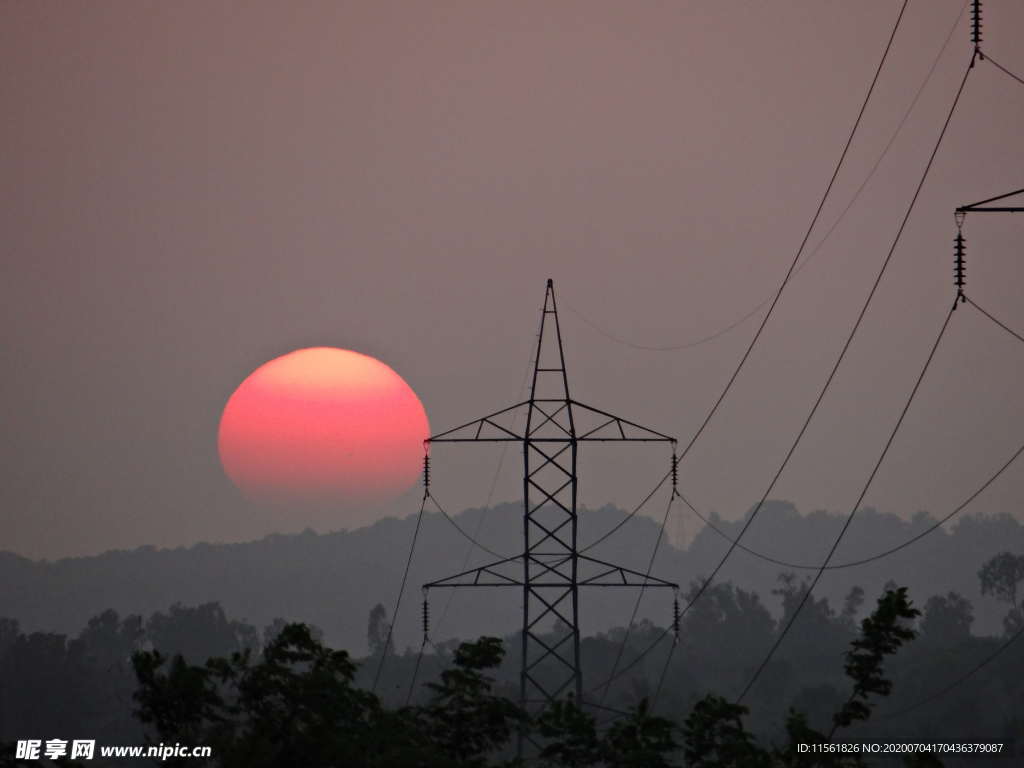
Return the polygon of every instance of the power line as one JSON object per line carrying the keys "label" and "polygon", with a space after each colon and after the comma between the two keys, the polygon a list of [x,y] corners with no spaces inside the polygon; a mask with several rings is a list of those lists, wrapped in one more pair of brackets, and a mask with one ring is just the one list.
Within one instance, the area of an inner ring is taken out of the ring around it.
{"label": "power line", "polygon": [[[905,0],[902,7],[894,29],[882,59],[876,72],[870,88],[868,92],[868,96],[862,106],[856,122],[838,163],[824,195],[820,203],[806,235],[797,252],[796,256],[790,266],[783,281],[775,295],[768,312],[762,322],[749,346],[729,380],[724,390],[691,440],[684,450],[680,459],[684,457],[692,447],[700,436],[723,401],[737,377],[739,373],[757,342],[771,314],[780,298],[782,293],[794,273],[794,268],[798,263],[803,250],[822,210],[824,204],[834,183],[853,138],[865,109],[868,101],[877,81],[880,71],[891,46],[899,24],[907,5],[907,0]],[[876,290],[889,263],[911,213],[928,174],[942,140],[966,82],[967,74],[966,72],[961,83],[952,107],[941,132],[938,140],[925,169],[924,174],[915,192],[907,212],[901,224],[895,240],[883,264],[882,269],[875,281],[866,303],[862,309],[853,330],[847,339],[839,358],[828,379],[824,388],[818,398],[810,415],[805,423],[784,462],[778,473],[772,483],[772,488],[777,480],[793,453],[809,423],[816,411],[838,368],[844,357],[853,337],[856,333]],[[921,374],[907,403],[894,430],[884,448],[882,454],[871,475],[868,481],[868,486],[872,481],[876,473],[884,458],[901,423],[920,384],[926,370],[931,361],[939,342],[947,327],[951,316],[952,309],[947,317],[939,336],[935,343],[930,354],[924,370],[922,370]],[[820,578],[824,570],[829,568],[828,563],[835,551],[840,541],[849,525],[856,510],[856,505],[842,531],[836,541],[825,563],[820,567],[817,575],[811,586],[807,591],[804,598],[790,622],[769,654],[769,659],[779,645],[806,601],[807,598]],[[405,584],[411,562],[411,560],[424,510],[427,497],[433,498],[428,492],[424,494],[424,498],[417,521],[416,531],[414,534],[412,548],[410,552],[402,582],[402,586],[397,599],[395,609],[396,616],[398,609],[404,590]],[[644,505],[664,483],[668,476],[667,474],[655,488],[641,503],[642,504],[610,531],[588,546],[588,549],[596,545],[607,538],[615,532],[638,512],[640,507]],[[434,498],[434,503],[437,508],[452,525],[458,529],[460,533],[470,541],[474,545],[496,556],[502,557],[498,554],[480,544],[476,539],[467,533],[442,509]],[[738,546],[748,551],[751,551],[739,543],[739,539],[742,538],[743,534],[756,515],[764,500],[763,498],[762,501],[755,510],[732,546],[726,555],[726,559],[734,548]],[[668,515],[675,493],[669,501],[668,509],[666,511],[665,519],[662,523],[658,538],[655,544],[654,551],[652,554],[652,563],[663,535]],[[701,587],[696,596],[687,607],[687,611],[690,606],[697,599],[707,586],[724,563],[724,558],[712,575]],[[652,649],[664,637],[667,632],[660,637],[629,666],[633,666],[636,663]],[[741,699],[753,684],[764,665],[769,661],[766,659],[755,675],[754,679],[752,679],[740,697]],[[380,675],[384,660],[382,654],[382,659],[378,666],[377,673],[374,682],[374,691]],[[1018,451],[1010,461],[994,476],[988,482],[992,482],[1017,456],[1022,451]],[[1020,336],[1005,326],[1002,327],[1024,342],[1024,337]],[[634,614],[630,621],[630,629],[635,618],[636,608],[634,608]],[[859,504],[867,490],[867,485],[861,495],[861,499],[857,500]],[[831,566],[835,568],[842,567],[849,567],[851,564]],[[390,643],[391,635],[391,627],[389,627],[388,636],[388,644]],[[662,678],[659,682],[658,690],[660,691],[664,677],[663,673]],[[621,659],[622,651],[625,645],[625,640],[620,650],[619,659]],[[976,305],[974,305],[987,316],[989,314]],[[987,482],[975,495],[983,490],[988,484]],[[966,503],[952,513],[956,514]],[[889,552],[879,556],[883,556],[897,550],[894,549]],[[902,545],[896,549],[899,549],[909,544],[909,543]],[[417,661],[417,671],[419,666],[419,658]],[[794,566],[797,567],[814,567],[812,566]],[[872,559],[878,559],[874,557],[864,562],[868,562]],[[428,642],[424,637],[424,645]],[[610,683],[614,676],[606,682]],[[639,605],[640,597],[637,601],[637,606]],[[918,535],[914,540],[921,538]],[[806,260],[800,267],[806,264]],[[689,502],[685,502],[692,508]],[[671,652],[668,658],[671,660]],[[888,151],[888,144],[885,150]],[[830,228],[829,234],[833,231]],[[810,256],[814,256],[815,251]],[[629,630],[627,628],[627,638]],[[421,647],[421,657],[423,652]],[[882,157],[886,154],[884,151]],[[861,189],[864,188],[862,183]],[[834,230],[835,224],[832,225]],[[764,303],[757,308],[759,309]],[[915,95],[915,103],[917,98]],[[857,198],[855,194],[854,200]],[[824,239],[820,242],[824,243]],[[918,95],[921,95],[919,90]],[[905,114],[904,119],[907,119]],[[871,172],[874,173],[874,168]],[[857,193],[859,196],[860,190]],[[996,320],[990,316],[991,319]],[[765,497],[767,499],[767,492]],[[605,689],[607,693],[607,686]],[[877,162],[875,167],[877,168]],[[1023,446],[1021,450],[1024,450]]]}
{"label": "power line", "polygon": [[[869,557],[833,565],[824,565],[825,570],[836,570],[859,566],[882,559],[912,545],[946,523],[969,505],[1010,467],[1024,451],[1023,443],[1006,462],[1002,465],[957,507],[947,515],[925,530],[896,546]],[[684,494],[678,493],[679,497],[688,508],[711,529],[723,538],[759,559],[781,566],[797,569],[815,570],[823,566],[794,563],[771,557],[744,545],[733,539],[699,511]],[[965,300],[1001,328],[1023,343],[1024,337],[979,305],[969,297]]]}
{"label": "power line", "polygon": [[671,633],[671,629],[665,629],[630,662],[626,665],[620,668],[616,674],[607,678],[599,684],[591,688],[587,693],[595,693],[603,688],[629,671],[642,661],[647,656]]}
{"label": "power line", "polygon": [[[497,465],[490,486],[485,504],[477,521],[474,533],[473,542],[467,550],[461,570],[463,571],[467,569],[486,517],[493,499],[500,473],[504,463],[508,448],[508,444],[503,442]],[[534,365],[532,349],[530,350],[519,390],[519,397],[524,396],[530,373]],[[451,590],[448,595],[441,613],[435,625],[435,629],[442,625],[447,616],[455,595],[455,590]],[[519,414],[514,412],[512,419],[513,426],[517,421]]]}
{"label": "power line", "polygon": [[504,559],[509,556],[497,552],[484,545],[464,530],[440,505],[432,493],[427,492],[426,496],[449,523],[465,538],[474,546],[497,558]]}
{"label": "power line", "polygon": [[[429,645],[434,649],[434,652],[438,659],[442,658],[441,650],[430,639],[426,632],[424,632],[420,650],[417,656],[411,681],[407,693],[405,705],[408,707],[411,701],[426,646]],[[446,668],[452,666],[453,656],[447,663]]]}
{"label": "power line", "polygon": [[[479,544],[477,540],[490,507],[507,452],[508,444],[504,443],[502,447],[485,503],[478,518],[473,537],[468,537],[471,543],[466,552],[461,570],[466,571],[475,548],[479,547],[498,557],[503,557]],[[428,637],[425,618],[424,634],[407,694],[406,705],[411,701],[419,671],[427,644],[431,645],[440,659],[440,651]],[[523,375],[519,394],[523,395],[532,369],[534,365],[533,354],[531,349]],[[442,625],[447,616],[455,594],[455,590],[450,590],[440,616],[435,625],[435,630]],[[512,423],[515,424],[519,413],[514,413]],[[453,520],[442,510],[442,514],[454,524]],[[450,667],[454,659],[450,659],[446,667]],[[433,499],[436,506],[440,507],[437,501]]]}
{"label": "power line", "polygon": [[371,691],[375,693],[385,661],[389,654],[393,633],[394,624],[397,617],[404,592],[411,564],[429,493],[425,490],[418,515],[410,548],[401,583],[388,629],[387,635],[376,670]]}
{"label": "power line", "polygon": [[[739,365],[727,384],[725,389],[709,413],[707,417],[704,422],[698,430],[691,441],[687,446],[683,453],[684,457],[688,451],[695,443],[698,438],[713,416],[717,409],[720,405],[736,378],[739,372],[757,341],[766,324],[767,320],[775,306],[780,296],[788,281],[791,277],[793,273],[794,266],[797,262],[804,246],[822,209],[822,207],[830,189],[838,173],[840,167],[845,156],[847,150],[848,150],[853,137],[853,132],[847,142],[846,148],[844,148],[843,157],[840,158],[840,161],[832,178],[829,184],[829,189],[827,189],[825,194],[812,222],[811,227],[808,232],[804,239],[803,243],[801,243],[800,250],[798,250],[797,256],[790,268],[783,282],[775,296],[775,298],[772,304],[772,309],[769,310],[768,316],[766,316],[753,340],[747,350],[747,351],[741,360]],[[918,187],[917,192],[915,192],[914,198],[911,203],[910,210],[908,210],[907,214],[900,228],[900,232],[901,234],[904,227],[916,200],[924,181],[923,177]],[[935,149],[932,154],[925,171],[925,176],[927,176],[928,171],[930,168],[933,161],[938,148],[938,143]],[[868,299],[868,303],[870,303],[872,297],[880,281],[882,274],[880,273],[872,289],[871,295],[869,295]],[[888,263],[896,246],[896,242],[894,242],[889,254],[887,257],[882,271],[884,272],[885,267]],[[945,132],[947,126],[952,115],[952,109],[950,115],[951,116],[947,117],[946,123],[943,127],[942,135],[940,134],[939,142],[941,142],[942,136]],[[854,333],[856,332],[857,326],[859,326],[861,318],[863,317],[865,312],[867,308],[867,303],[861,313],[860,317],[858,319],[857,325],[854,329]],[[847,341],[847,345],[844,346],[843,353],[840,357],[840,363],[842,358],[852,339],[853,333],[850,337]],[[957,98],[954,102],[954,109],[962,91],[964,83],[962,82],[959,90],[957,94]],[[861,115],[863,115],[864,108],[866,107],[867,100],[866,98],[864,106],[862,106],[860,115],[858,115],[858,123],[859,123]],[[876,72],[875,78],[872,82],[871,88],[873,89],[878,77],[878,72]],[[905,9],[907,3],[905,1],[900,13],[901,18]],[[886,49],[886,55],[892,42],[892,37],[890,37],[889,44]],[[664,524],[663,522],[661,534],[659,532],[659,542],[664,529]],[[464,533],[466,532],[459,530],[472,541],[473,541],[472,537],[468,537],[468,535]],[[597,541],[600,541],[608,537],[606,536],[611,534],[609,533]],[[833,369],[833,375],[838,367],[838,361],[835,369]],[[454,524],[450,517],[449,518],[445,513],[445,517],[449,519]],[[660,641],[664,636],[663,634],[661,639],[660,637],[656,642],[660,642]],[[665,478],[664,477],[658,487],[663,483]],[[622,525],[625,521],[615,528],[615,530]],[[899,241],[899,235],[898,233],[896,240]],[[703,588],[707,586],[707,581],[704,586],[701,591],[703,591]],[[899,19],[897,19],[897,28],[899,23]],[[632,513],[627,519],[627,520],[632,517]],[[895,36],[895,28],[892,35]],[[879,72],[882,65],[880,63],[879,68]],[[640,656],[646,655],[646,651]],[[797,442],[799,442],[800,437],[798,436]],[[965,73],[964,81],[966,81],[966,75]],[[854,133],[857,127],[855,124]],[[820,396],[818,402],[820,403],[821,398]],[[657,543],[655,546],[655,552],[657,547]],[[832,380],[830,375],[829,382]],[[823,389],[822,396],[825,394]],[[815,409],[818,407],[816,402]],[[742,537],[743,533],[742,531],[740,535]],[[479,543],[474,541],[475,545]],[[644,503],[643,501],[641,505],[646,502],[646,498]],[[883,55],[883,63],[885,58]],[[869,89],[869,97],[871,92]],[[828,382],[826,388],[826,390],[828,386]],[[887,450],[888,446],[887,444],[886,448]],[[598,542],[594,542],[595,545]],[[648,498],[651,496],[649,494]],[[738,544],[738,539],[736,543]],[[752,520],[753,514],[751,518]],[[713,573],[712,579],[714,575]],[[812,415],[813,417],[813,410]],[[802,437],[802,430],[801,435]],[[660,683],[659,688],[660,690]],[[795,443],[794,446],[795,449]],[[788,462],[788,456],[787,459]],[[436,499],[435,502],[436,505]],[[756,509],[755,512],[756,515]],[[699,592],[698,595],[699,598]]]}
{"label": "power line", "polygon": [[[768,311],[762,320],[754,336],[722,391],[701,424],[679,456],[676,466],[684,459],[703,432],[727,395],[758,341],[787,284],[791,277],[834,184],[855,136],[888,55],[909,1],[904,0],[866,94],[833,172],[799,247],[773,299]],[[844,347],[839,359],[807,420],[765,495],[740,533],[740,538],[764,502],[796,447],[827,389],[857,329],[884,271],[895,247],[895,243],[887,258],[856,324]],[[695,601],[701,596],[734,549],[734,544],[709,577],[701,585],[695,597],[690,600],[683,611],[683,616],[688,611]],[[612,675],[598,689],[610,683],[649,653],[662,638],[654,642],[644,652],[627,667]],[[661,532],[658,539],[660,543]]]}
{"label": "power line", "polygon": [[[965,71],[950,109],[901,223],[869,293],[830,373],[816,400],[779,468],[765,492],[741,529],[736,539],[730,546],[711,574],[702,584],[696,594],[683,611],[684,615],[702,595],[737,547],[741,539],[755,519],[794,453],[830,386],[862,322],[893,256],[918,199],[961,96],[971,69],[970,64]],[[971,64],[973,64],[975,54],[972,53]]]}
{"label": "power line", "polygon": [[988,53],[985,53],[984,58],[990,62],[996,67],[1011,78],[1024,85],[1024,79],[1014,73],[994,60]]}
{"label": "power line", "polygon": [[671,475],[673,471],[669,470],[643,499],[640,503],[633,508],[625,517],[606,532],[589,544],[579,550],[581,554],[591,550],[614,534],[640,512],[640,511],[665,483]]}
{"label": "power line", "polygon": [[[859,198],[898,138],[921,96],[934,75],[938,64],[949,45],[970,1],[965,0],[942,45],[933,60],[927,74],[919,86],[914,96],[872,167],[846,205],[808,255],[795,269],[794,276],[804,269],[819,252]],[[683,343],[663,345],[648,345],[631,342],[612,333],[598,324],[578,310],[563,301],[563,305],[599,334],[614,342],[633,349],[661,352],[678,351],[695,347],[715,340],[743,324],[768,304],[773,296],[767,296],[755,306],[737,319],[716,331],[702,337]]]}
{"label": "power line", "polygon": [[[603,705],[610,687],[610,682],[615,679],[616,673],[622,658],[637,615],[646,586],[641,586],[623,637],[622,641],[619,645],[617,654],[610,673],[608,684],[604,686],[600,701],[600,705]],[[665,530],[668,517],[671,512],[673,502],[675,498],[675,488],[673,492],[666,507],[659,533],[654,545],[645,573],[645,581],[650,575]]]}
{"label": "power line", "polygon": [[[1015,462],[1024,451],[1023,443],[1006,462],[1002,465],[957,507],[947,515],[916,535],[896,546],[866,558],[833,565],[827,565],[824,570],[839,570],[859,566],[882,559],[910,546],[939,528],[967,507]],[[799,564],[773,558],[737,542],[739,548],[760,559],[784,567],[806,570],[817,570],[822,565]],[[728,541],[734,541],[731,537],[716,526],[702,514],[680,492],[679,496],[690,509],[715,532]]]}
{"label": "power line", "polygon": [[878,720],[886,720],[895,718],[908,713],[944,696],[952,690],[966,681],[994,660],[1024,635],[1024,627],[1021,627],[1007,640],[969,671],[952,682],[915,703],[902,709],[887,713],[883,713],[878,716]]}
{"label": "power line", "polygon": [[[942,526],[966,508],[1007,470],[1024,452],[1023,442],[1012,455],[988,478],[959,505],[952,511],[925,530],[902,543],[868,558],[833,565],[829,564],[825,565],[825,570],[838,570],[862,565],[882,559],[912,545]],[[631,662],[598,685],[590,689],[589,693],[606,690],[610,683],[632,669],[654,650],[669,634],[670,630],[666,629],[636,656]],[[739,548],[754,556],[771,563],[785,567],[808,570],[821,568],[821,565],[799,564],[773,558],[740,544]],[[682,493],[678,493],[679,498],[703,521],[713,530],[728,541],[734,541],[697,510]],[[665,663],[665,669],[660,676],[657,688],[652,700],[656,702],[665,679],[665,674],[675,649],[674,645]],[[436,648],[428,639],[427,643]],[[419,667],[419,659],[417,659],[417,671]]]}
{"label": "power line", "polygon": [[408,707],[411,701],[424,653],[428,640],[425,633],[419,651],[417,655],[411,680],[408,689],[406,697],[405,704]]}
{"label": "power line", "polygon": [[1024,335],[1019,334],[979,305],[969,297],[967,297],[966,301],[998,326],[1021,342],[1024,342]]}
{"label": "power line", "polygon": [[[743,324],[770,302],[772,297],[768,296],[738,319],[718,330],[700,338],[679,344],[661,345],[647,345],[629,341],[614,334],[604,328],[575,308],[563,302],[564,306],[600,335],[614,342],[627,347],[640,350],[661,352],[678,351],[698,346],[717,339]],[[811,257],[807,258],[797,269],[794,273],[799,272]]]}
{"label": "power line", "polygon": [[680,462],[685,458],[712,418],[728,393],[759,339],[781,296],[783,291],[791,279],[793,272],[834,184],[854,138],[889,52],[909,0],[904,0],[883,54],[838,161],[800,245],[768,310],[753,338],[723,390],[700,426],[679,456]]}
{"label": "power line", "polygon": [[924,365],[878,458],[846,520],[823,563],[819,568],[809,587],[805,590],[798,606],[764,658],[736,700],[737,703],[741,702],[757,680],[789,632],[825,571],[834,554],[852,522],[891,446],[915,397],[953,316],[956,305],[955,299],[945,318],[940,331],[929,353]]}

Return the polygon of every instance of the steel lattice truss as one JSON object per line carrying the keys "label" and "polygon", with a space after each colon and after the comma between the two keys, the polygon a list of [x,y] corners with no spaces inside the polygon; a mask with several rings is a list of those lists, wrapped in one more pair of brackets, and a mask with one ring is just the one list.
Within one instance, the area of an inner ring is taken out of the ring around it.
{"label": "steel lattice truss", "polygon": [[[570,691],[583,704],[579,626],[579,587],[657,587],[679,589],[677,584],[578,553],[578,453],[581,442],[665,442],[674,445],[676,439],[570,398],[553,285],[548,279],[529,399],[429,438],[428,443],[487,442],[520,442],[523,450],[524,541],[522,553],[428,583],[423,588],[512,587],[523,590],[520,699],[524,707],[545,706]],[[554,622],[554,630],[542,633],[540,624]]]}

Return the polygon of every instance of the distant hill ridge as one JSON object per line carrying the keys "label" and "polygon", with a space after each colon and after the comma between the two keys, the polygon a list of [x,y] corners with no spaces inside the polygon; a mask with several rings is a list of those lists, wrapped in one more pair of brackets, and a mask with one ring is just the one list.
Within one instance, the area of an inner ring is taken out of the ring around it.
{"label": "distant hill ridge", "polygon": [[[360,654],[366,650],[367,615],[377,601],[392,609],[415,524],[415,516],[402,519],[387,518],[365,528],[329,533],[273,534],[252,542],[159,549],[149,546],[53,561],[35,561],[0,551],[0,615],[18,619],[24,629],[78,633],[89,618],[108,608],[146,616],[177,601],[187,605],[219,601],[229,616],[263,627],[277,617],[312,622],[324,628],[328,642]],[[1024,525],[1008,515],[965,516],[891,556],[870,565],[828,572],[818,588],[837,608],[852,585],[862,585],[871,601],[888,578],[908,587],[919,606],[931,595],[958,590],[975,604],[975,633],[998,633],[1004,607],[980,595],[976,573],[984,561],[1000,551],[1024,552]],[[742,543],[778,559],[812,564],[824,557],[842,522],[841,516],[822,512],[801,515],[791,503],[767,502]],[[396,631],[397,648],[418,643],[420,584],[462,570],[470,544],[438,513],[425,515]],[[434,638],[513,632],[520,620],[519,590],[459,589],[446,613],[450,591],[431,592]],[[838,563],[869,556],[902,543],[935,523],[923,512],[908,520],[867,509],[860,511],[834,560]],[[709,573],[728,545],[718,534],[704,527],[687,549],[680,551],[663,540],[653,573],[686,586],[699,575]],[[480,542],[508,556],[521,551],[521,504],[507,503],[487,510],[469,509],[454,517],[463,529],[474,532],[483,514]],[[637,516],[591,554],[643,571],[659,529],[654,520]],[[587,635],[626,623],[635,593],[625,589],[593,589],[582,592],[582,628]],[[776,609],[771,590],[781,569],[737,549],[719,577],[758,591],[767,605]],[[623,519],[624,511],[607,506],[581,513],[582,540],[585,545]],[[664,626],[670,620],[670,598],[652,592],[645,596],[640,615]],[[742,523],[714,519],[722,532],[735,537]],[[470,568],[494,559],[478,550],[469,561]]]}

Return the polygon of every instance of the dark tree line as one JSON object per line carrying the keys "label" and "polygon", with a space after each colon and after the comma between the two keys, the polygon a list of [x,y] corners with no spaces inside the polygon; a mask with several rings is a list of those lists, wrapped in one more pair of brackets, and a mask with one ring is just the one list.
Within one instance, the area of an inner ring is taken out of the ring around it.
{"label": "dark tree line", "polygon": [[918,616],[903,587],[885,592],[844,655],[849,694],[833,715],[828,732],[812,728],[803,714],[792,710],[785,721],[786,738],[780,745],[762,746],[743,724],[746,709],[711,693],[700,699],[680,727],[668,718],[652,713],[645,698],[608,728],[599,729],[593,716],[568,699],[534,717],[494,690],[489,671],[498,666],[504,653],[500,639],[487,637],[457,647],[452,666],[427,685],[426,703],[387,709],[376,695],[354,685],[355,666],[347,653],[326,648],[301,624],[289,625],[257,656],[249,649],[197,665],[150,650],[135,653],[134,663],[139,682],[137,715],[163,740],[213,745],[220,766],[257,768],[378,767],[467,768],[521,765],[511,754],[513,737],[525,739],[534,764],[563,768],[590,766],[629,768],[672,766],[745,766],[862,765],[858,756],[808,756],[797,749],[800,744],[828,744],[839,730],[870,718],[876,697],[888,695],[892,687],[885,668],[886,660],[917,635],[908,623]]}
{"label": "dark tree line", "polygon": [[[318,628],[276,620],[262,630],[228,618],[218,604],[173,606],[146,619],[107,611],[92,619],[77,636],[22,632],[14,619],[0,619],[0,766],[12,764],[14,750],[1,742],[27,738],[89,738],[105,744],[142,744],[147,739],[216,745],[217,765],[365,765],[482,766],[508,763],[521,730],[544,746],[543,761],[552,766],[611,765],[775,766],[816,764],[794,750],[794,744],[849,735],[851,741],[1004,741],[1006,753],[1020,755],[1024,744],[1024,659],[1018,649],[936,702],[896,718],[888,715],[929,695],[941,684],[969,670],[1003,641],[972,635],[973,605],[956,591],[929,597],[919,613],[893,583],[864,620],[865,590],[852,588],[837,610],[824,598],[810,596],[786,641],[748,696],[749,711],[730,702],[804,597],[807,583],[783,573],[773,591],[783,614],[777,621],[757,594],[726,583],[712,585],[686,616],[655,712],[648,703],[667,657],[667,642],[607,688],[606,703],[631,715],[604,725],[569,702],[534,718],[515,707],[518,659],[504,657],[509,639],[483,638],[475,643],[443,642],[419,660],[411,649],[399,654],[388,638],[388,614],[376,606],[365,625],[372,656],[360,661],[326,646]],[[1020,630],[1024,586],[1024,556],[1004,552],[985,563],[978,574],[983,593],[1006,604],[1005,636]],[[598,681],[608,676],[626,632],[615,630],[582,639],[585,680]],[[665,631],[644,621],[632,629],[623,659],[629,661]],[[377,695],[366,690],[383,655],[387,657]],[[417,662],[421,684],[411,691],[408,686]]]}

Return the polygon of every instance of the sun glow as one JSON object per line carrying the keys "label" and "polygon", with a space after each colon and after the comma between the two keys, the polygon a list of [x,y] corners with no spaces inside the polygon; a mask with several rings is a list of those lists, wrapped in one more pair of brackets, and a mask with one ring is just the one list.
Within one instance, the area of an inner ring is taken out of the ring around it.
{"label": "sun glow", "polygon": [[350,350],[319,347],[298,350],[266,363],[248,376],[230,397],[221,417],[218,439],[220,457],[226,473],[247,496],[261,501],[360,504],[378,503],[398,496],[416,481],[421,466],[424,440],[430,431],[423,405],[408,384],[390,367],[376,359]]}

